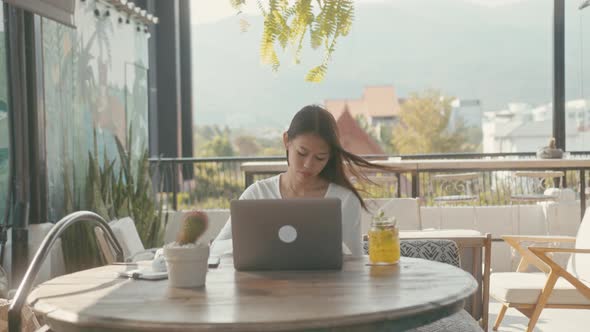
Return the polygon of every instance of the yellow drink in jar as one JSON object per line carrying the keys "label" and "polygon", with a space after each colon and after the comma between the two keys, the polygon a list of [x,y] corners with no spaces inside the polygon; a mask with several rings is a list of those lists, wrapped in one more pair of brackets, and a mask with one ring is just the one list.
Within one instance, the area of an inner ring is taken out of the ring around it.
{"label": "yellow drink in jar", "polygon": [[398,262],[400,258],[400,251],[399,232],[393,223],[373,223],[373,224],[369,232],[369,259],[372,264],[394,264]]}

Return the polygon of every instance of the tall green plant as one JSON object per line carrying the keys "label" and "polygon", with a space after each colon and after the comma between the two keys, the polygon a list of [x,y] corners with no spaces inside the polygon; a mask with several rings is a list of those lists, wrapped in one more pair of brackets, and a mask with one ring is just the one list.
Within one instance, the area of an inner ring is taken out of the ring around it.
{"label": "tall green plant", "polygon": [[102,165],[100,165],[95,132],[94,154],[89,153],[88,180],[86,189],[86,200],[89,204],[89,208],[108,220],[118,219],[129,216],[134,220],[139,235],[145,247],[155,247],[161,245],[166,222],[162,220],[162,204],[158,204],[153,190],[152,175],[149,164],[149,155],[147,149],[143,150],[139,159],[134,161],[131,157],[131,148],[133,144],[133,133],[131,127],[128,134],[129,139],[125,147],[117,137],[115,137],[118,154],[118,160],[109,160],[104,150]]}
{"label": "tall green plant", "polygon": [[[99,254],[99,250],[93,228],[93,224],[77,223],[65,230],[61,238],[65,264],[66,272],[70,273],[102,265],[104,262],[103,257]],[[77,211],[85,209],[78,187],[76,184],[76,178],[74,166],[70,159],[64,156],[63,180],[64,190],[64,215]]]}

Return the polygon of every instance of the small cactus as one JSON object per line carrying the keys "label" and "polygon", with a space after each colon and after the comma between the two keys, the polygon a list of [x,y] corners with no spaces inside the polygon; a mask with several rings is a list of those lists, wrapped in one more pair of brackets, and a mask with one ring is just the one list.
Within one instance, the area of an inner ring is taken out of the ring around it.
{"label": "small cactus", "polygon": [[177,242],[179,245],[183,245],[192,243],[196,243],[200,236],[202,236],[206,230],[208,226],[208,217],[206,213],[202,211],[191,211],[186,214],[182,222],[181,228],[177,236]]}

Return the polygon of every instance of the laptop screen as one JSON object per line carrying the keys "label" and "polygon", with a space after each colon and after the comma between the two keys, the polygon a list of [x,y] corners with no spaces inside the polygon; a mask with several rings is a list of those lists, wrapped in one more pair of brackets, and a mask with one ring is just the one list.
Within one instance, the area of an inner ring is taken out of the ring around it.
{"label": "laptop screen", "polygon": [[230,206],[234,263],[235,268],[239,270],[297,270],[340,269],[342,265],[342,230],[341,201],[336,198],[303,198],[295,199],[233,200]]}

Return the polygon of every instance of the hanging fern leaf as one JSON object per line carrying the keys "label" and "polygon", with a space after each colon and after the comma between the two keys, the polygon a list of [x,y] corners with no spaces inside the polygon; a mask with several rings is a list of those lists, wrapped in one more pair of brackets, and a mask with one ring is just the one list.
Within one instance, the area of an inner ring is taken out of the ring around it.
{"label": "hanging fern leaf", "polygon": [[324,63],[311,69],[307,74],[305,78],[306,81],[317,83],[322,81],[324,78],[327,71],[327,65],[328,64]]}
{"label": "hanging fern leaf", "polygon": [[[354,17],[354,5],[353,0],[270,0],[265,4],[262,0],[257,0],[257,5],[264,21],[260,47],[260,57],[262,63],[271,65],[273,70],[277,71],[281,64],[275,48],[278,47],[284,50],[288,47],[294,48],[294,62],[299,64],[305,36],[309,34],[311,48],[315,50],[322,48],[324,53],[323,60],[321,64],[311,69],[306,76],[306,80],[312,82],[322,82],[327,72],[328,64],[331,60],[337,40],[343,36],[347,36],[350,31]],[[229,0],[232,7],[241,12],[242,7],[247,0]]]}
{"label": "hanging fern leaf", "polygon": [[233,8],[239,10],[241,10],[241,7],[245,4],[245,0],[230,0],[230,3]]}

